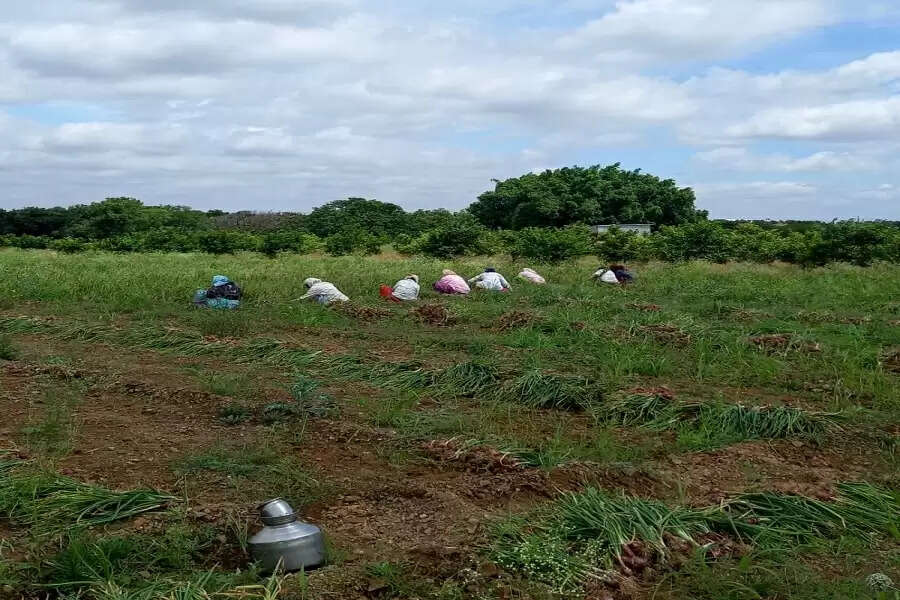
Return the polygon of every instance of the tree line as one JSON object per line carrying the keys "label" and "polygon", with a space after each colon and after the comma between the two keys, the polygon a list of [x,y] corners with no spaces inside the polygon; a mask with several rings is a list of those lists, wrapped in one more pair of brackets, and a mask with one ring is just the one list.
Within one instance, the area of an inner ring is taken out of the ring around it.
{"label": "tree line", "polygon": [[[889,222],[744,222],[710,221],[705,211],[696,209],[693,191],[652,175],[611,166],[563,168],[497,182],[464,211],[430,210],[406,211],[398,205],[360,197],[330,202],[306,214],[290,212],[273,213],[201,211],[179,206],[148,206],[134,198],[110,198],[94,204],[65,207],[0,210],[0,246],[52,249],[63,252],[98,250],[124,252],[194,252],[227,253],[253,250],[273,257],[281,253],[375,254],[388,244],[399,253],[447,258],[468,255],[507,255],[539,262],[556,262],[593,254],[604,260],[637,260],[784,261],[807,265],[820,265],[838,261],[863,265],[878,261],[900,262],[900,224]],[[653,234],[642,236],[616,229],[604,235],[592,234],[589,224],[652,223]]]}

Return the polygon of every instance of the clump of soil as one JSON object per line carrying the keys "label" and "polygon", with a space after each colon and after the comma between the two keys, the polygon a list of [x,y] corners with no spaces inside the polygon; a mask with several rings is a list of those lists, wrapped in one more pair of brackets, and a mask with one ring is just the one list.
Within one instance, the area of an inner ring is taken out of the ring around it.
{"label": "clump of soil", "polygon": [[419,321],[424,324],[436,326],[449,326],[454,324],[457,319],[443,304],[425,304],[413,310],[410,314]]}
{"label": "clump of soil", "polygon": [[797,314],[797,319],[809,323],[834,323],[856,325],[866,324],[871,322],[871,318],[866,316],[862,317],[856,316],[842,316],[833,314],[828,312],[814,311],[803,311]]}
{"label": "clump of soil", "polygon": [[629,396],[641,396],[656,397],[672,401],[675,397],[675,393],[670,388],[663,386],[658,387],[636,387],[625,390],[625,394]]}
{"label": "clump of soil", "polygon": [[522,461],[513,456],[486,445],[468,445],[459,439],[454,438],[446,440],[433,440],[423,444],[422,448],[426,455],[441,462],[452,463],[462,467],[466,471],[474,473],[505,473],[522,471],[527,468]]}
{"label": "clump of soil", "polygon": [[498,320],[495,329],[501,332],[503,332],[518,328],[528,327],[540,321],[540,316],[528,311],[511,311],[502,315]]}
{"label": "clump of soil", "polygon": [[881,363],[884,369],[887,371],[900,374],[900,347],[897,347],[888,349],[883,353]]}
{"label": "clump of soil", "polygon": [[821,352],[821,347],[819,343],[799,340],[795,339],[791,334],[765,334],[767,335],[754,336],[749,339],[750,343],[760,350],[769,354],[785,354],[789,352],[805,352],[814,353]]}
{"label": "clump of soil", "polygon": [[655,325],[649,325],[637,327],[639,332],[649,335],[659,343],[680,346],[685,346],[690,344],[692,339],[691,335],[673,324],[659,324]]}
{"label": "clump of soil", "polygon": [[346,303],[337,303],[333,309],[344,315],[362,322],[371,323],[390,317],[392,314],[390,310],[383,308],[360,306],[344,302]]}
{"label": "clump of soil", "polygon": [[746,309],[738,308],[731,311],[731,318],[740,321],[755,321],[774,317],[771,314],[761,311],[753,309]]}
{"label": "clump of soil", "polygon": [[587,330],[587,325],[585,322],[577,321],[569,324],[569,328],[574,332],[579,332]]}
{"label": "clump of soil", "polygon": [[626,304],[626,308],[637,310],[643,312],[660,312],[662,309],[662,307],[656,304],[650,304],[630,303]]}

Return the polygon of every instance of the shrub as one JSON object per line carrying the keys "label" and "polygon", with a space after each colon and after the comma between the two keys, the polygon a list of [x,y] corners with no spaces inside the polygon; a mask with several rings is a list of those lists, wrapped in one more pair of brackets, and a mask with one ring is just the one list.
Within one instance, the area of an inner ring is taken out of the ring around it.
{"label": "shrub", "polygon": [[327,253],[333,256],[340,256],[352,254],[374,255],[380,253],[381,240],[375,236],[360,229],[347,229],[325,238],[325,249]]}
{"label": "shrub", "polygon": [[486,230],[473,216],[467,213],[459,213],[447,224],[440,228],[430,231],[424,235],[420,245],[421,252],[428,256],[447,259],[459,256],[479,254],[481,249],[480,242]]}
{"label": "shrub", "polygon": [[586,227],[576,225],[560,229],[528,228],[522,230],[517,233],[510,253],[514,260],[522,257],[541,262],[557,263],[590,253],[592,242],[590,230]]}
{"label": "shrub", "polygon": [[322,249],[323,245],[322,240],[314,235],[299,231],[276,231],[265,235],[260,239],[258,250],[267,256],[274,257],[281,252],[291,252],[299,254],[310,254]]}
{"label": "shrub", "polygon": [[49,248],[65,254],[73,254],[81,252],[86,249],[86,245],[83,241],[73,238],[63,238],[61,239],[54,240],[49,244]]}

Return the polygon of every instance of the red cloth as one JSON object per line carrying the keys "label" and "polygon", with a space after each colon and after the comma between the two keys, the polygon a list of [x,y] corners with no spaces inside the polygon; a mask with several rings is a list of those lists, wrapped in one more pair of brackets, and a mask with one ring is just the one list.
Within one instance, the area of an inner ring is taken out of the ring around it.
{"label": "red cloth", "polygon": [[401,302],[400,300],[393,296],[393,290],[390,286],[382,284],[380,287],[379,292],[380,296],[385,299],[394,302]]}

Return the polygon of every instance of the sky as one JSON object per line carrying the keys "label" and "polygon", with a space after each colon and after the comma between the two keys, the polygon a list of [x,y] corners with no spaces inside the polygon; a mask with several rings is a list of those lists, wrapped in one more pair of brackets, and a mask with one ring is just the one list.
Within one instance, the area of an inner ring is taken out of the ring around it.
{"label": "sky", "polygon": [[374,198],[408,208],[464,208],[497,180],[564,166],[620,163],[694,188],[700,206],[715,218],[900,219],[900,1],[878,0],[457,0],[44,0],[4,3],[0,35],[0,208],[83,204],[116,196],[134,196],[149,204],[179,204],[201,209],[303,211],[346,196]]}

